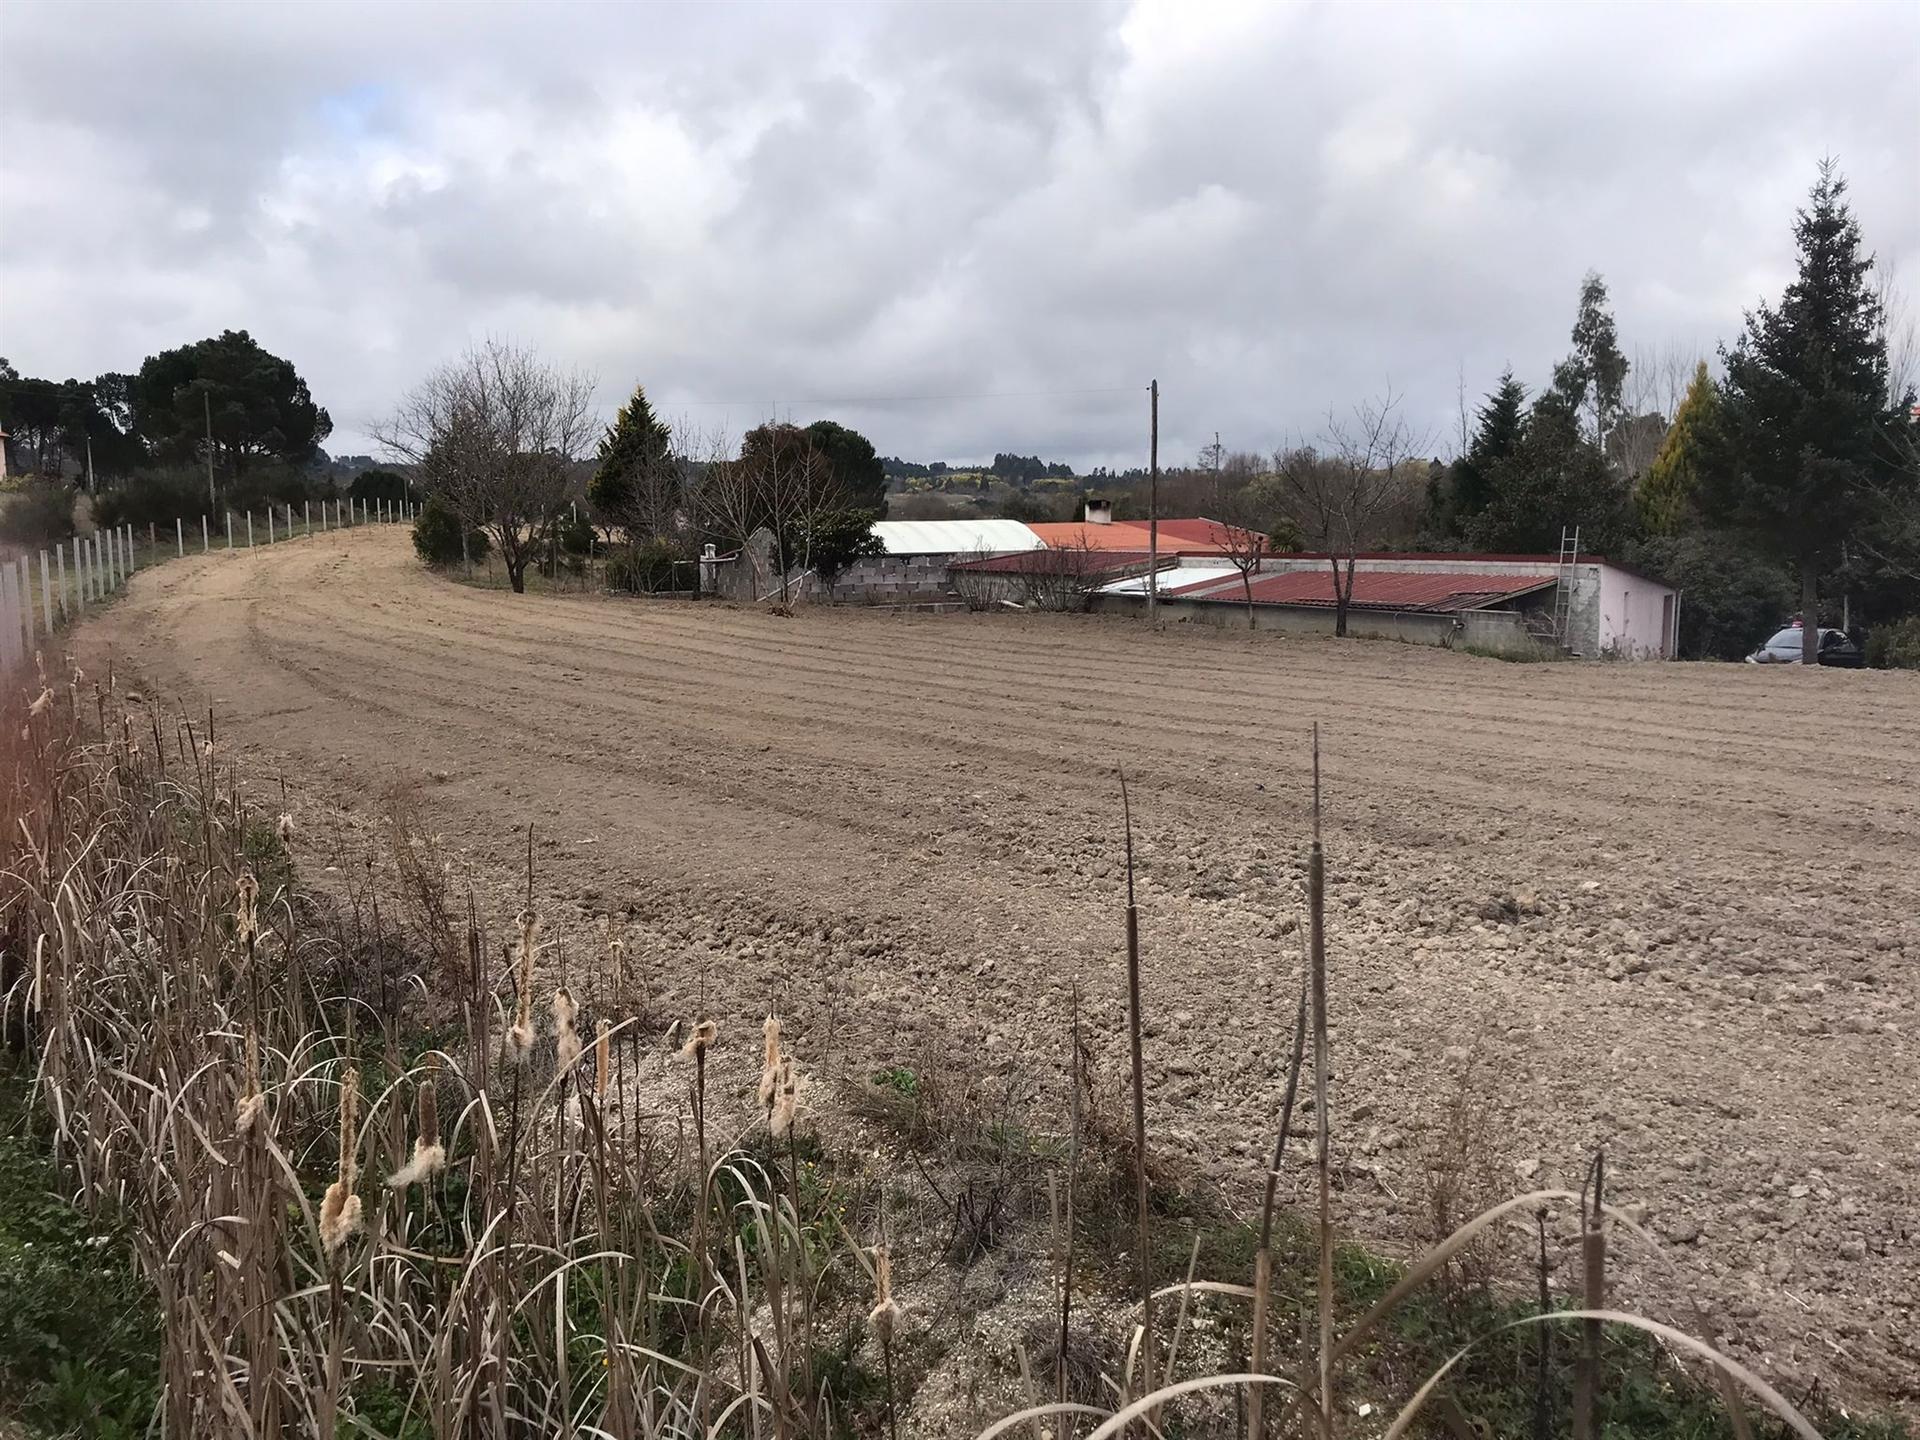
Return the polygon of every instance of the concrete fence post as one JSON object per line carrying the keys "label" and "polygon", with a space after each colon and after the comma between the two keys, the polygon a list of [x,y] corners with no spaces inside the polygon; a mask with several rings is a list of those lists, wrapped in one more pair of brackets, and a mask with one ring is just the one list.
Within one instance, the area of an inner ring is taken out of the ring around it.
{"label": "concrete fence post", "polygon": [[177,558],[184,558],[184,539],[183,518],[176,518],[176,526]]}
{"label": "concrete fence post", "polygon": [[10,563],[0,568],[0,614],[3,614],[5,633],[4,645],[0,647],[0,662],[9,671],[24,658],[21,652],[21,628],[19,615],[20,605],[14,568]]}
{"label": "concrete fence post", "polygon": [[246,515],[246,521],[247,543],[249,549],[254,547],[253,521],[250,509]]}
{"label": "concrete fence post", "polygon": [[51,573],[47,551],[43,549],[39,553],[39,562],[43,603],[43,616],[46,632],[50,637],[54,629],[53,596]]}
{"label": "concrete fence post", "polygon": [[62,621],[66,619],[69,612],[64,546],[56,544],[54,551],[59,595],[58,606],[59,616]]}
{"label": "concrete fence post", "polygon": [[[129,576],[138,571],[137,535],[130,521],[125,527],[128,540],[127,554],[128,560],[128,572]],[[150,533],[150,548],[153,539]],[[150,521],[150,532],[153,527]]]}
{"label": "concrete fence post", "polygon": [[82,539],[76,535],[73,539],[72,544],[74,559],[74,609],[76,616],[84,612],[85,597],[85,585],[83,560]]}
{"label": "concrete fence post", "polygon": [[303,501],[303,526],[310,532],[312,527],[311,510],[311,500]]}
{"label": "concrete fence post", "polygon": [[225,514],[226,536],[226,547],[229,552],[234,548],[233,537],[233,524],[231,511],[227,510]]}
{"label": "concrete fence post", "polygon": [[207,515],[203,513],[202,522],[203,554],[210,553],[209,521]]}
{"label": "concrete fence post", "polygon": [[15,649],[19,642],[20,629],[15,608],[13,573],[11,565],[0,567],[0,628],[4,633],[0,635],[0,669],[10,673],[16,661]]}
{"label": "concrete fence post", "polygon": [[274,519],[270,503],[266,510],[267,543],[271,545],[274,541]]}
{"label": "concrete fence post", "polygon": [[292,538],[293,532],[293,524],[291,512],[291,505],[289,501],[285,506],[285,520],[284,531],[287,538]]}

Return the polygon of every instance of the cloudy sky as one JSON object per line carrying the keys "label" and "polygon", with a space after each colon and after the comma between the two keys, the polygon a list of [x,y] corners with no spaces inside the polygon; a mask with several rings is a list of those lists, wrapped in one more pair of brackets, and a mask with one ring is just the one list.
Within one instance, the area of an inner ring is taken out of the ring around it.
{"label": "cloudy sky", "polygon": [[1717,7],[1155,3],[693,6],[442,3],[0,3],[0,350],[27,374],[87,376],[231,326],[293,360],[336,420],[335,453],[367,449],[366,430],[422,372],[478,336],[510,335],[594,373],[609,410],[639,381],[663,412],[736,433],[771,412],[854,423],[885,453],[962,459],[1008,449],[1088,463],[1145,463],[1147,380],[1162,382],[1163,461],[1182,462],[1217,431],[1231,448],[1268,448],[1390,384],[1438,449],[1451,442],[1459,380],[1478,393],[1508,364],[1536,383],[1563,351],[1582,272],[1606,275],[1628,351],[1705,353],[1792,273],[1791,216],[1824,153],[1840,158],[1870,245],[1920,292],[1920,4]]}

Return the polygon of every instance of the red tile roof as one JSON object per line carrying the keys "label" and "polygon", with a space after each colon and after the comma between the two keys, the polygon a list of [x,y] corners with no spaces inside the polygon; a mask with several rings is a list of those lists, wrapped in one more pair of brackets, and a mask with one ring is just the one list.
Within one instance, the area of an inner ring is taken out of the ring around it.
{"label": "red tile roof", "polygon": [[[1164,552],[1173,549],[1181,553],[1224,553],[1228,548],[1232,528],[1220,522],[1204,518],[1171,519],[1163,518],[1158,523],[1160,549]],[[1145,535],[1149,532],[1148,522],[1140,520],[1114,521],[1115,526],[1126,525]]]}
{"label": "red tile roof", "polygon": [[[1147,521],[1133,520],[1098,524],[1079,522],[1041,522],[1028,526],[1049,548],[1085,548],[1101,550],[1138,550],[1145,553],[1149,546],[1150,529]],[[1227,554],[1229,528],[1220,522],[1203,518],[1161,519],[1158,523],[1158,551],[1162,556]]]}
{"label": "red tile roof", "polygon": [[[1448,611],[1478,608],[1555,584],[1553,575],[1494,575],[1444,571],[1412,572],[1355,571],[1351,603],[1360,608]],[[1332,606],[1336,603],[1330,569],[1269,573],[1255,579],[1251,593],[1255,603]],[[1245,595],[1238,583],[1228,582],[1219,591],[1209,591],[1205,598],[1232,599]]]}

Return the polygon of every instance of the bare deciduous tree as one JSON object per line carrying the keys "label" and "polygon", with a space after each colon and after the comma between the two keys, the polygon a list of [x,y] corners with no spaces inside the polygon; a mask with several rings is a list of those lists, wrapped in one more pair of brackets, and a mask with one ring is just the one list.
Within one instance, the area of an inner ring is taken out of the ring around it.
{"label": "bare deciduous tree", "polygon": [[1346,636],[1357,553],[1375,543],[1389,519],[1410,503],[1426,467],[1418,457],[1428,446],[1425,438],[1416,436],[1399,413],[1400,397],[1389,387],[1380,398],[1359,402],[1348,421],[1330,413],[1324,438],[1325,452],[1308,446],[1282,451],[1275,460],[1288,506],[1308,541],[1327,554],[1333,577],[1337,636]]}
{"label": "bare deciduous tree", "polygon": [[1255,613],[1250,581],[1271,549],[1267,528],[1270,506],[1265,487],[1257,476],[1246,475],[1232,488],[1223,488],[1218,516],[1223,528],[1220,538],[1228,563],[1241,575],[1249,630],[1255,629]]}
{"label": "bare deciduous tree", "polygon": [[390,453],[420,467],[428,490],[452,507],[462,524],[482,527],[500,550],[513,591],[524,592],[526,570],[577,491],[575,464],[587,451],[598,427],[592,408],[592,377],[544,362],[532,348],[492,338],[432,372],[373,433]]}
{"label": "bare deciduous tree", "polygon": [[1022,552],[1014,558],[1013,584],[1028,608],[1075,613],[1089,609],[1095,592],[1115,574],[1111,559],[1082,537],[1078,542]]}

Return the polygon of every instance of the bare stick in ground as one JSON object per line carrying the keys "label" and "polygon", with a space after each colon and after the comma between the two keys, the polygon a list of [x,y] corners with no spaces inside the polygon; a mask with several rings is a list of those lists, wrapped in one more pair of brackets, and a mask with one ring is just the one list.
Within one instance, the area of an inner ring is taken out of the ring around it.
{"label": "bare stick in ground", "polygon": [[[1583,1186],[1581,1209],[1581,1248],[1584,1307],[1590,1311],[1605,1309],[1605,1277],[1606,1237],[1602,1225],[1604,1194],[1604,1149],[1597,1150],[1590,1171],[1592,1200],[1589,1206]],[[1601,1324],[1595,1319],[1581,1323],[1581,1345],[1575,1368],[1573,1434],[1576,1440],[1589,1440],[1593,1434]]]}
{"label": "bare stick in ground", "polygon": [[[1080,1158],[1081,1116],[1081,1039],[1078,1008],[1079,987],[1076,979],[1070,990],[1071,1055],[1069,1075],[1072,1130],[1067,1168],[1063,1254],[1061,1266],[1061,1313],[1056,1355],[1056,1399],[1063,1404],[1067,1399],[1067,1369],[1073,1283],[1076,1181]],[[1063,1425],[1070,1428],[1072,1422],[1063,1418]]]}
{"label": "bare stick in ground", "polygon": [[1123,771],[1120,776],[1125,834],[1127,885],[1126,930],[1131,1060],[1133,1094],[1137,1219],[1137,1263],[1141,1305],[1142,1341],[1140,1359],[1140,1381],[1142,1390],[1153,1390],[1153,1330],[1144,1095],[1144,1077],[1138,923],[1134,883],[1134,865],[1129,795]]}
{"label": "bare stick in ground", "polygon": [[[1303,1060],[1308,1011],[1308,990],[1303,982],[1299,999],[1281,1120],[1271,1164],[1266,1178],[1259,1247],[1256,1252],[1250,1371],[1256,1375],[1265,1373],[1267,1341],[1267,1313],[1271,1281],[1271,1239],[1279,1174],[1289,1136]],[[1247,1393],[1248,1440],[1260,1440],[1263,1428],[1264,1388],[1255,1384]]]}
{"label": "bare stick in ground", "polygon": [[1319,1271],[1318,1278],[1320,1420],[1323,1434],[1331,1434],[1332,1418],[1333,1285],[1328,1099],[1328,1061],[1324,908],[1324,853],[1321,835],[1319,740],[1317,722],[1313,730],[1313,767],[1312,838],[1309,856],[1309,908],[1310,976],[1314,1037],[1318,1191]]}

